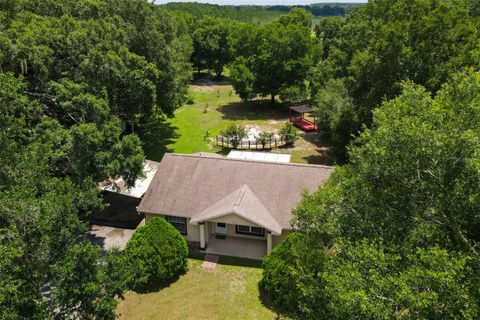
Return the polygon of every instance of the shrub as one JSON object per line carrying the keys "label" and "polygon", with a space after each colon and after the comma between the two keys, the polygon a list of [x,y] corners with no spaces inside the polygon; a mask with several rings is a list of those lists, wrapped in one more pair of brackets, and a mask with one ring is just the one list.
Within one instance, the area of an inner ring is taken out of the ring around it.
{"label": "shrub", "polygon": [[271,139],[273,135],[273,133],[272,132],[264,131],[260,133],[257,139],[257,143],[258,141],[262,146],[263,150],[264,149],[266,145]]}
{"label": "shrub", "polygon": [[221,131],[221,135],[228,139],[230,143],[231,143],[233,148],[237,148],[240,143],[241,140],[247,136],[247,132],[246,129],[239,125],[231,124],[225,129]]}
{"label": "shrub", "polygon": [[293,144],[299,137],[299,133],[297,129],[289,122],[288,121],[280,131],[280,133],[282,137],[287,145],[293,145]]}
{"label": "shrub", "polygon": [[137,272],[135,281],[133,285],[133,289],[140,289],[159,286],[186,271],[188,250],[186,241],[176,228],[174,227],[163,218],[157,217],[152,219],[145,225],[137,229],[126,246],[125,253]]}
{"label": "shrub", "polygon": [[323,266],[325,260],[323,248],[316,243],[310,243],[307,237],[300,233],[293,233],[286,237],[284,241],[273,249],[264,259],[263,266],[263,277],[260,283],[260,287],[271,302],[276,311],[283,314],[303,318],[315,318],[315,314],[319,314],[320,310],[315,309],[324,305],[318,300],[321,281],[320,277]]}
{"label": "shrub", "polygon": [[188,93],[186,96],[186,103],[190,105],[193,105],[195,102],[195,98],[193,94],[192,93]]}

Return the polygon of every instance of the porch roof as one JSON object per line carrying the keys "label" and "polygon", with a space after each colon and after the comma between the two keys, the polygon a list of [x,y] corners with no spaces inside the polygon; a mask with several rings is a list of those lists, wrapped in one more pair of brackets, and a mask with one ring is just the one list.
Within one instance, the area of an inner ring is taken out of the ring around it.
{"label": "porch roof", "polygon": [[212,205],[191,219],[190,223],[195,224],[202,221],[206,221],[223,216],[231,214],[235,214],[276,234],[281,234],[282,228],[269,211],[261,202],[247,185],[244,185],[237,189]]}

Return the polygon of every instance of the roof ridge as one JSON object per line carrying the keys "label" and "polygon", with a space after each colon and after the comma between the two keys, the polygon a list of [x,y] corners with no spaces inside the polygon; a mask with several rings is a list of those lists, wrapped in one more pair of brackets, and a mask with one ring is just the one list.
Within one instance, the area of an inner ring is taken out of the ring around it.
{"label": "roof ridge", "polygon": [[165,153],[164,156],[172,156],[190,158],[198,158],[212,160],[232,161],[243,162],[253,162],[259,164],[277,165],[288,166],[308,167],[317,168],[324,168],[334,170],[335,166],[320,165],[314,164],[291,163],[277,162],[263,161],[253,160],[239,159],[235,159],[223,157],[203,157],[199,155],[193,154],[170,153]]}

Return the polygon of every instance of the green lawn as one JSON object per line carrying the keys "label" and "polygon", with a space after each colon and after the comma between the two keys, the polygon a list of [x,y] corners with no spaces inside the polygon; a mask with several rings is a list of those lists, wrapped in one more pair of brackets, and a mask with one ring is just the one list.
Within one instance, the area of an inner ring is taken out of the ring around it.
{"label": "green lawn", "polygon": [[[148,159],[159,161],[165,152],[186,153],[208,152],[223,153],[221,148],[215,146],[212,139],[224,128],[233,123],[244,125],[255,125],[264,130],[279,130],[288,119],[288,111],[279,105],[272,107],[267,100],[248,103],[243,103],[235,93],[231,85],[227,82],[215,82],[207,78],[196,82],[190,86],[189,92],[194,98],[194,103],[185,105],[177,110],[174,117],[161,121],[147,127],[142,136],[144,143],[144,149]],[[301,138],[293,148],[277,149],[273,151],[292,154],[292,162],[327,164],[332,164],[333,160],[330,154],[328,146],[323,143],[316,134],[302,134]]]}
{"label": "green lawn", "polygon": [[216,269],[211,270],[200,267],[203,261],[199,259],[188,259],[189,271],[169,286],[157,292],[141,294],[130,292],[126,293],[125,300],[121,301],[117,311],[120,315],[120,319],[277,319],[276,314],[263,305],[259,295],[258,282],[261,278],[262,271],[258,262],[238,259],[221,257]]}

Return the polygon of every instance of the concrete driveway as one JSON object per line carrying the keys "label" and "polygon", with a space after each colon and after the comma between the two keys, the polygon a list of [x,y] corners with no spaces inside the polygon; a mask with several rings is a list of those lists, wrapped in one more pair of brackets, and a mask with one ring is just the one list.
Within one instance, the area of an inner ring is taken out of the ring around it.
{"label": "concrete driveway", "polygon": [[87,234],[87,238],[94,244],[99,245],[104,251],[109,250],[115,247],[121,250],[125,249],[125,246],[132,236],[135,230],[131,229],[120,228],[107,226],[91,225],[91,229]]}

